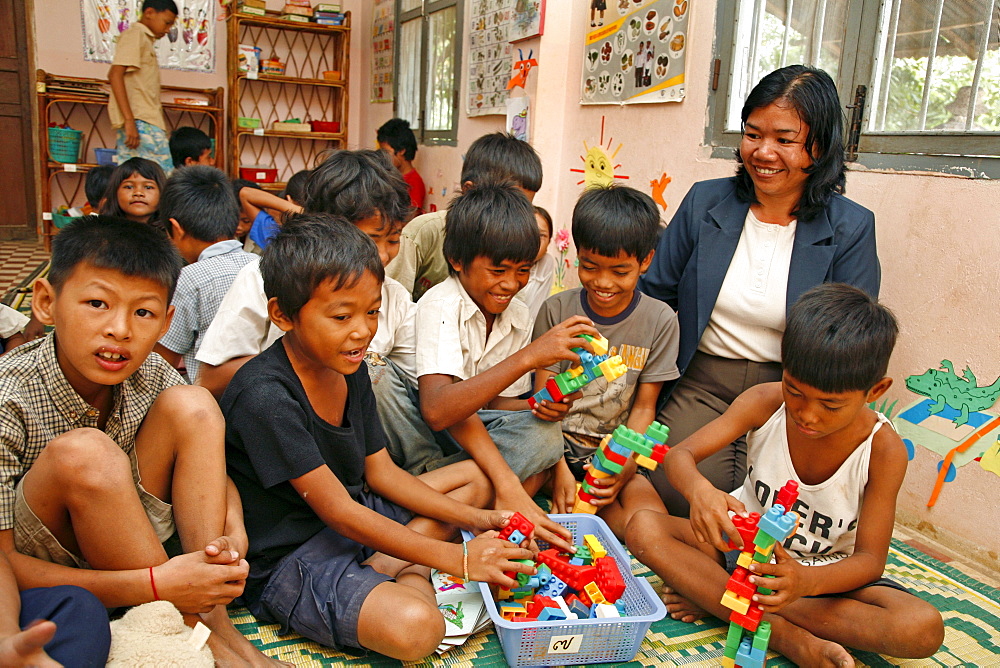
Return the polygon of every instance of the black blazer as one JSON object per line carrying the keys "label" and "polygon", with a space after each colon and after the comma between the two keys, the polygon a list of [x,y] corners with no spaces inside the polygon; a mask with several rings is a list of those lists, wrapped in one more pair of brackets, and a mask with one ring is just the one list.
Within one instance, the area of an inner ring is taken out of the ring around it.
{"label": "black blazer", "polygon": [[[638,283],[641,291],[670,305],[678,314],[680,337],[677,365],[682,375],[691,361],[707,325],[739,240],[750,205],[736,197],[735,177],[697,182],[688,192],[661,238],[651,267]],[[875,223],[873,212],[836,193],[825,208],[814,220],[798,223],[792,250],[786,296],[786,313],[804,291],[824,282],[842,282],[857,286],[877,298],[880,285],[880,267],[876,250]],[[674,384],[667,383],[661,398],[666,397]]]}

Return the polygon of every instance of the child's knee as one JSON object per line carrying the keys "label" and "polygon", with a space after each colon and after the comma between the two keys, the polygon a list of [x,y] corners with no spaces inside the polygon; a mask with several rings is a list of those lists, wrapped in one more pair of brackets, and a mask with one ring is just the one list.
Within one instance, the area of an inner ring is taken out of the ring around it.
{"label": "child's knee", "polygon": [[132,484],[131,467],[128,455],[110,438],[98,429],[80,428],[63,433],[52,440],[43,450],[33,468],[58,481],[65,489],[79,486],[106,489],[115,483]]}
{"label": "child's knee", "polygon": [[178,425],[187,424],[201,431],[212,426],[224,427],[224,421],[218,404],[206,388],[192,385],[177,385],[166,389],[159,394],[150,409],[150,415],[161,415],[168,418],[179,420]]}
{"label": "child's knee", "polygon": [[905,652],[898,652],[894,655],[904,658],[925,658],[933,655],[939,650],[944,640],[944,628],[942,616],[936,608],[927,602],[917,599],[906,615],[901,615],[900,623],[904,626],[900,635],[908,639],[906,643]]}
{"label": "child's knee", "polygon": [[386,627],[391,636],[390,642],[399,649],[396,658],[406,661],[417,661],[432,655],[440,644],[445,635],[445,622],[437,606],[415,597],[408,597],[399,606],[394,608],[392,624]]}

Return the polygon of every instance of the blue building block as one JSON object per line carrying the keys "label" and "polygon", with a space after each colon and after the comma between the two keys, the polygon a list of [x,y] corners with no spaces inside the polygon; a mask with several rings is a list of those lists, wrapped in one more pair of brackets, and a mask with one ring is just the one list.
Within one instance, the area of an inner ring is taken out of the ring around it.
{"label": "blue building block", "polygon": [[539,595],[546,596],[552,598],[563,595],[566,590],[568,585],[553,574],[548,581],[537,593]]}
{"label": "blue building block", "polygon": [[763,531],[778,542],[783,542],[795,529],[797,517],[795,513],[790,512],[786,513],[784,507],[779,504],[775,504],[761,517],[758,523],[758,530]]}
{"label": "blue building block", "polygon": [[569,610],[576,615],[578,619],[586,619],[590,617],[591,612],[589,608],[579,600],[574,600],[569,606]]}
{"label": "blue building block", "polygon": [[561,608],[545,607],[538,615],[538,621],[559,620],[565,620],[566,616]]}
{"label": "blue building block", "polygon": [[585,562],[583,558],[579,557],[574,557],[569,560],[570,565],[574,565],[579,566],[585,565]]}
{"label": "blue building block", "polygon": [[753,649],[750,637],[744,637],[737,651],[735,663],[743,668],[763,668],[763,654],[757,650]]}
{"label": "blue building block", "polygon": [[540,585],[546,585],[552,576],[552,572],[550,567],[546,564],[539,564],[537,567],[536,577],[538,577]]}
{"label": "blue building block", "polygon": [[519,531],[515,529],[509,535],[506,539],[515,545],[519,546],[528,538]]}

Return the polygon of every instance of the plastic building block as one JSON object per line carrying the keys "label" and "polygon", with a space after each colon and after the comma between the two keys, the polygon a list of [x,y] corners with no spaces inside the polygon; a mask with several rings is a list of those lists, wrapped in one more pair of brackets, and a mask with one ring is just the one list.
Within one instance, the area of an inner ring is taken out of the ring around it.
{"label": "plastic building block", "polygon": [[558,596],[553,599],[558,605],[560,609],[563,613],[565,615],[565,619],[575,619],[577,618],[576,614],[571,611],[568,607],[563,597],[562,596]]}
{"label": "plastic building block", "polygon": [[540,585],[544,585],[548,582],[552,575],[551,569],[548,565],[544,564],[539,564],[536,569],[539,580]]}
{"label": "plastic building block", "polygon": [[741,614],[745,615],[748,611],[751,602],[749,598],[742,597],[726,589],[721,600],[721,604],[730,609]]}
{"label": "plastic building block", "polygon": [[520,546],[528,538],[518,530],[514,530],[505,538],[514,544]]}
{"label": "plastic building block", "polygon": [[522,616],[527,614],[526,610],[523,604],[519,603],[511,603],[507,604],[501,605],[499,610],[502,617],[509,620],[512,616]]}
{"label": "plastic building block", "polygon": [[592,534],[588,534],[584,536],[584,543],[588,548],[594,559],[598,559],[607,556],[607,551],[596,536]]}
{"label": "plastic building block", "polygon": [[780,489],[775,501],[775,505],[780,505],[790,511],[798,498],[799,490],[799,485],[795,480],[790,480]]}
{"label": "plastic building block", "polygon": [[752,644],[753,648],[766,654],[769,643],[771,628],[770,622],[763,621],[760,624],[753,638]]}
{"label": "plastic building block", "polygon": [[620,617],[619,611],[614,605],[608,604],[597,604],[595,614],[596,618],[615,618]]}
{"label": "plastic building block", "polygon": [[[772,590],[760,585],[758,585],[757,589],[758,593],[766,595],[771,595],[775,592]],[[770,575],[758,575],[758,577],[773,578],[776,576]]]}
{"label": "plastic building block", "polygon": [[594,582],[590,582],[583,588],[592,603],[598,604],[607,602],[607,601],[598,585]]}
{"label": "plastic building block", "polygon": [[784,507],[776,504],[769,508],[765,515],[761,517],[758,523],[758,529],[765,532],[777,541],[782,542],[795,531],[797,524],[797,514],[790,512],[786,513]]}
{"label": "plastic building block", "polygon": [[756,592],[755,586],[747,581],[750,574],[748,570],[737,566],[726,585],[726,589],[734,594],[746,599],[750,599]]}
{"label": "plastic building block", "polygon": [[737,560],[737,565],[744,568],[749,568],[749,567],[753,561],[753,553],[749,552],[741,552]]}
{"label": "plastic building block", "polygon": [[738,649],[735,661],[742,668],[762,668],[762,665],[754,659],[751,639],[747,637],[742,640]]}
{"label": "plastic building block", "polygon": [[634,458],[637,464],[637,465],[652,471],[656,469],[659,463],[643,455],[636,454]]}
{"label": "plastic building block", "polygon": [[734,623],[730,623],[729,631],[728,631],[724,655],[732,659],[736,659],[736,654],[741,642],[744,630],[742,627]]}
{"label": "plastic building block", "polygon": [[730,621],[738,624],[750,632],[755,632],[760,624],[763,614],[763,610],[757,605],[751,605],[746,614],[742,614],[734,611],[730,614]]}
{"label": "plastic building block", "polygon": [[[757,535],[760,516],[758,513],[750,513],[748,517],[744,517],[740,515],[733,515],[732,522],[743,540],[743,552],[753,552],[754,539]],[[734,543],[728,536],[724,536],[730,549],[737,549],[739,546]]]}
{"label": "plastic building block", "polygon": [[[511,517],[507,525],[499,533],[499,538],[513,542],[519,545],[530,536],[535,526],[517,511]],[[524,537],[519,541],[513,541],[510,537],[515,531],[519,532]]]}
{"label": "plastic building block", "polygon": [[622,596],[625,590],[625,583],[620,573],[613,557],[605,556],[596,560],[595,564],[597,568],[597,583],[603,595],[609,603],[614,603]]}
{"label": "plastic building block", "polygon": [[668,440],[669,432],[669,428],[656,421],[655,421],[650,424],[645,433],[645,437],[655,443],[663,445]]}
{"label": "plastic building block", "polygon": [[[733,658],[723,656],[720,660],[720,665],[724,668],[736,668],[736,664]],[[524,620],[518,619],[515,621],[522,621]]]}
{"label": "plastic building block", "polygon": [[538,593],[544,596],[550,597],[561,596],[567,590],[567,584],[553,574],[542,589],[540,589]]}
{"label": "plastic building block", "polygon": [[538,621],[565,620],[566,618],[566,613],[560,608],[545,607],[547,608],[542,609],[538,616]]}
{"label": "plastic building block", "polygon": [[531,603],[527,607],[527,615],[533,617],[538,617],[542,610],[547,607],[559,607],[551,598],[543,596],[536,595]]}
{"label": "plastic building block", "polygon": [[593,563],[594,558],[589,547],[585,545],[577,545],[575,554],[574,552],[574,557],[582,559],[585,564]]}
{"label": "plastic building block", "polygon": [[573,597],[573,601],[568,604],[568,609],[575,615],[577,619],[587,619],[590,615],[590,611],[589,607],[585,605],[577,598]]}
{"label": "plastic building block", "polygon": [[578,566],[569,564],[568,559],[562,559],[553,548],[538,553],[537,561],[547,564],[551,568],[553,576],[557,577],[570,587],[578,591],[582,589],[584,583],[592,582],[596,577],[596,568],[592,566]]}
{"label": "plastic building block", "polygon": [[[512,579],[517,579],[519,572],[515,571],[504,572],[504,575]],[[515,559],[514,562],[529,564],[529,565],[534,566],[534,561],[527,559]]]}
{"label": "plastic building block", "polygon": [[504,601],[508,600],[512,598],[511,590],[501,587],[497,591],[497,601]]}
{"label": "plastic building block", "polygon": [[571,512],[573,513],[596,514],[597,510],[597,507],[589,503],[578,498],[575,503]]}

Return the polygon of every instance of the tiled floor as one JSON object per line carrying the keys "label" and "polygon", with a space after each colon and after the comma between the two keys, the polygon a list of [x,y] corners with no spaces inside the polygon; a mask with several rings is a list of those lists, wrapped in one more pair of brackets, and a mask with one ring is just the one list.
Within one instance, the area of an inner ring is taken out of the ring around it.
{"label": "tiled floor", "polygon": [[44,261],[48,258],[48,254],[40,242],[18,241],[0,241],[0,298],[10,290],[18,285],[27,277]]}

